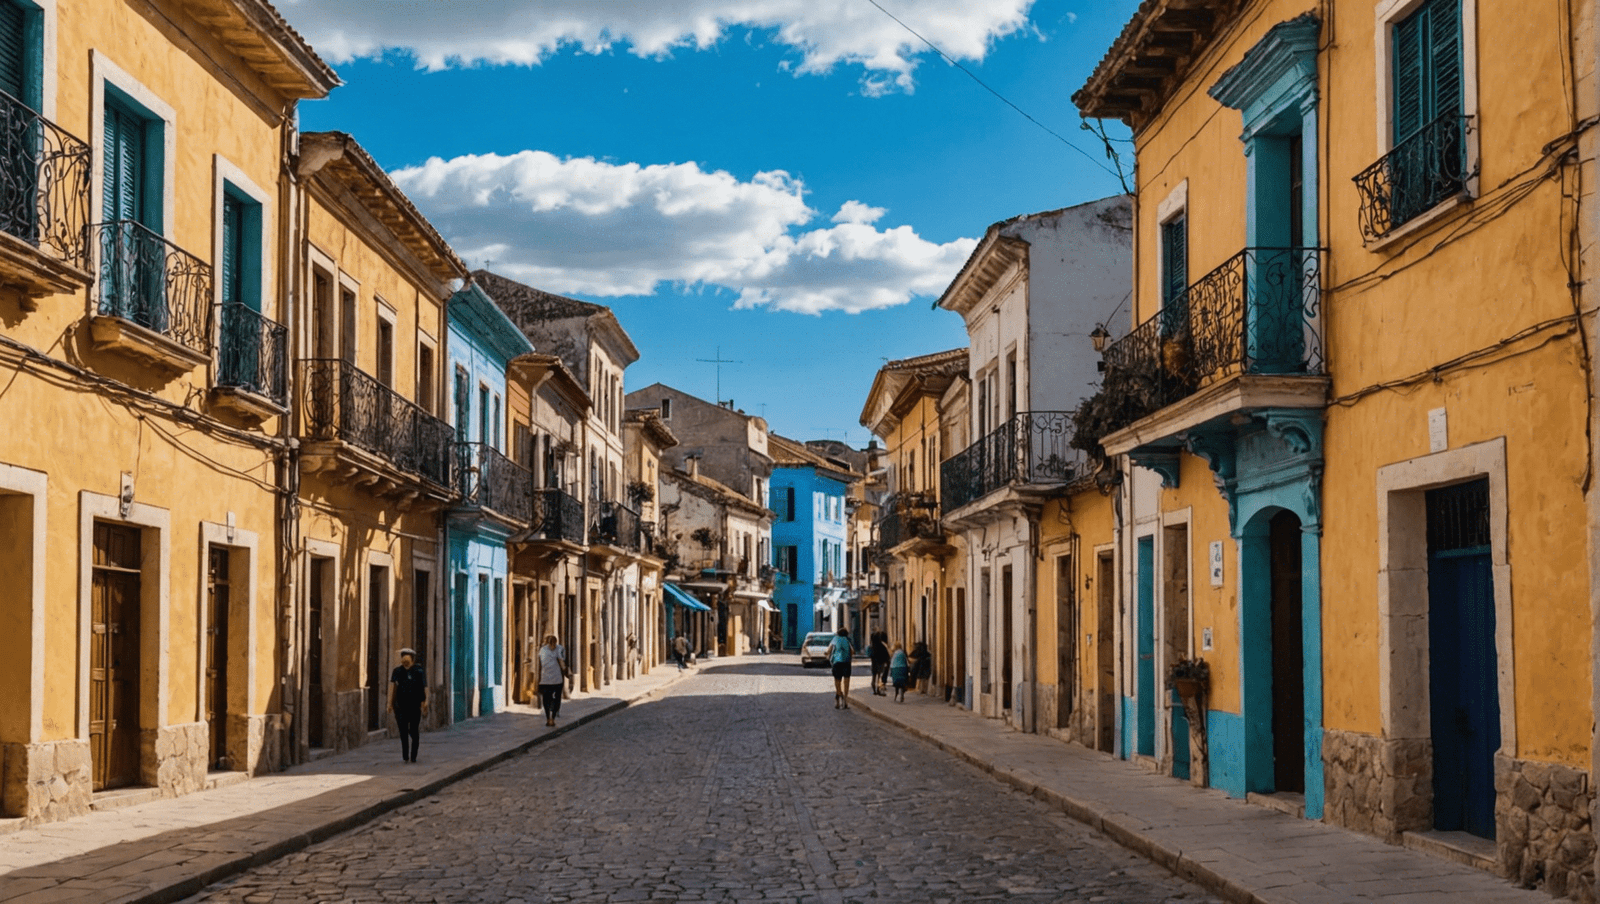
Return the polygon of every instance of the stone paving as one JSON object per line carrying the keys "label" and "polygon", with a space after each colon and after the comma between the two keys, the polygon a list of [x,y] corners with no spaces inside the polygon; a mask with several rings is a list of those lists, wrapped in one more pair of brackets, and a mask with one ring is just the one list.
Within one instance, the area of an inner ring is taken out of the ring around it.
{"label": "stone paving", "polygon": [[219,902],[387,901],[494,902],[641,901],[959,901],[1214,902],[1218,900],[1048,806],[877,720],[831,707],[831,681],[821,671],[802,671],[791,656],[720,663],[648,702],[594,723],[344,835],[244,874],[194,899]]}

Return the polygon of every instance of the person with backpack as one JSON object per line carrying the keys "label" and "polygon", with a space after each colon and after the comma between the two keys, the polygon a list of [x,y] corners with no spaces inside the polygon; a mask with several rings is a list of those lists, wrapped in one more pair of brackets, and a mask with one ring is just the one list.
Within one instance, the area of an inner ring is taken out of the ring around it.
{"label": "person with backpack", "polygon": [[835,638],[831,641],[827,649],[827,655],[830,662],[835,686],[835,709],[848,709],[848,697],[854,649],[846,627],[840,627]]}

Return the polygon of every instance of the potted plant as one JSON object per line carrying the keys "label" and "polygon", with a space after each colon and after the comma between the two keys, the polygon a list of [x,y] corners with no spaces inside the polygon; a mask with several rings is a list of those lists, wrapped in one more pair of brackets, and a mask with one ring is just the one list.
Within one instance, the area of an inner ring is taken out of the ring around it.
{"label": "potted plant", "polygon": [[1170,666],[1167,677],[1169,686],[1179,694],[1180,698],[1187,700],[1197,699],[1207,688],[1209,681],[1209,666],[1203,658],[1178,660]]}

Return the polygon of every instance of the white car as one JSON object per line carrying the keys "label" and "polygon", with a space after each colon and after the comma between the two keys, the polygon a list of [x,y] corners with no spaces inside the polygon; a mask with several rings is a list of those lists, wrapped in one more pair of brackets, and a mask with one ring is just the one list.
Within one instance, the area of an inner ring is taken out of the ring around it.
{"label": "white car", "polygon": [[806,635],[800,647],[800,657],[802,666],[808,668],[814,665],[826,665],[828,661],[827,651],[830,644],[837,635],[833,632],[813,632]]}

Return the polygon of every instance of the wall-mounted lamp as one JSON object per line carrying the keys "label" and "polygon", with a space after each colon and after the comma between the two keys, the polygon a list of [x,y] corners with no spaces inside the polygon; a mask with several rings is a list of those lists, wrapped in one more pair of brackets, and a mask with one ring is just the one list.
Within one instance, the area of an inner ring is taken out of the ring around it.
{"label": "wall-mounted lamp", "polygon": [[1095,328],[1089,335],[1095,351],[1098,353],[1104,351],[1109,339],[1111,335],[1103,324],[1097,324]]}

